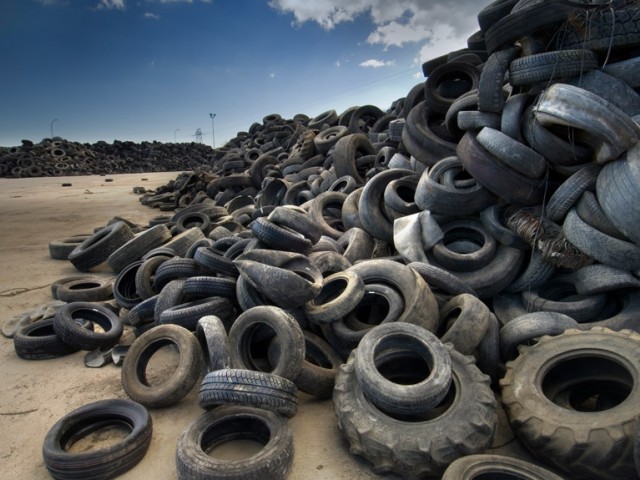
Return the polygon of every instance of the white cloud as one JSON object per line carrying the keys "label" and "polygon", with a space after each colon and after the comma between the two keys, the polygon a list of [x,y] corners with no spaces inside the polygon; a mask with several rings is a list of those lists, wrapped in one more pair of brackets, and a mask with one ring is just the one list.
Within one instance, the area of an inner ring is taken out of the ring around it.
{"label": "white cloud", "polygon": [[272,72],[270,73],[269,74],[269,78],[273,78],[272,79],[276,77],[276,74]]}
{"label": "white cloud", "polygon": [[341,63],[338,59],[335,63],[336,68],[337,67],[341,67]]}
{"label": "white cloud", "polygon": [[[159,0],[160,3],[187,3],[192,4],[193,2],[193,0]],[[211,3],[211,0],[198,0],[202,3]]]}
{"label": "white cloud", "polygon": [[370,45],[381,45],[385,50],[391,47],[402,47],[408,44],[421,42],[420,62],[439,56],[432,52],[440,52],[446,49],[445,53],[465,47],[467,38],[478,29],[477,14],[483,7],[489,4],[491,0],[396,0],[392,2],[385,0],[354,0],[347,2],[343,0],[270,0],[268,4],[278,12],[294,15],[294,24],[299,26],[307,22],[315,22],[325,29],[330,30],[340,23],[353,21],[358,15],[369,14],[373,27],[366,40]]}
{"label": "white cloud", "polygon": [[156,14],[148,12],[144,13],[144,18],[152,19],[155,20],[159,20],[160,18],[160,16]]}
{"label": "white cloud", "polygon": [[49,6],[66,5],[69,3],[68,0],[36,0],[38,4],[39,3],[45,6]]}
{"label": "white cloud", "polygon": [[366,68],[378,68],[395,65],[395,61],[383,61],[376,59],[370,59],[360,63],[359,66]]}
{"label": "white cloud", "polygon": [[113,9],[124,10],[125,8],[124,0],[100,0],[99,4],[95,7],[98,9]]}

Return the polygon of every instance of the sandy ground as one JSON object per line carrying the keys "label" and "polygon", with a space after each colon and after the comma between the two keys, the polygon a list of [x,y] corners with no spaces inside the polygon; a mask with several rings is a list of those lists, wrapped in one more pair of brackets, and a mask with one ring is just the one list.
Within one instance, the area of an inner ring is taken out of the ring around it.
{"label": "sandy ground", "polygon": [[[177,173],[155,173],[99,176],[20,179],[0,179],[0,311],[0,323],[14,315],[52,301],[50,285],[55,280],[78,273],[69,262],[48,258],[48,242],[77,234],[89,233],[117,215],[142,224],[161,212],[141,205],[132,191],[133,186],[157,187],[176,177]],[[3,466],[1,478],[30,479],[49,478],[41,454],[43,438],[56,421],[70,411],[95,400],[111,398],[127,398],[121,384],[119,367],[111,364],[99,369],[85,368],[83,360],[85,351],[58,359],[39,361],[26,361],[16,357],[11,339],[0,337],[0,460]],[[337,428],[331,401],[318,401],[303,395],[297,415],[291,420],[295,441],[295,457],[289,479],[350,479],[387,478],[374,475],[366,462],[349,454],[348,447]],[[128,479],[175,479],[175,445],[180,432],[203,411],[197,406],[197,387],[180,403],[169,408],[152,410],[153,436],[150,449],[140,464],[120,478]],[[529,458],[514,440],[503,419],[494,443],[493,453],[509,452],[520,457]],[[72,187],[61,187],[64,182],[72,183]],[[98,274],[109,278],[109,272],[105,271]]]}

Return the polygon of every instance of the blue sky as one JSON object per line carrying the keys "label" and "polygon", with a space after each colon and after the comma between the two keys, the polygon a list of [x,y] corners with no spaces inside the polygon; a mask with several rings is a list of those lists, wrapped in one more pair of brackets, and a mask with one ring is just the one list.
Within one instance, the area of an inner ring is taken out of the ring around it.
{"label": "blue sky", "polygon": [[215,113],[215,139],[217,147],[268,114],[278,113],[289,119],[298,112],[313,116],[332,108],[340,112],[352,105],[374,104],[386,110],[393,100],[402,97],[422,79],[420,65],[425,60],[466,46],[466,38],[477,30],[477,11],[490,1],[460,0],[59,0],[4,0],[0,17],[0,51],[3,67],[0,82],[0,146],[18,145],[23,138],[39,141],[49,136],[52,122],[54,134],[79,142],[125,140],[192,141],[197,128],[202,129],[204,142],[212,144],[212,127],[209,113]]}

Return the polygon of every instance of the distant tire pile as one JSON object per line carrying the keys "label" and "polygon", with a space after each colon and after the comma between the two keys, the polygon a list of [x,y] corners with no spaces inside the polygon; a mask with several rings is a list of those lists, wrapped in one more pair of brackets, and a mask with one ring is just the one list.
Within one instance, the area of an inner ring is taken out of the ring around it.
{"label": "distant tire pile", "polygon": [[[352,452],[368,460],[376,473],[416,477],[473,478],[474,472],[533,478],[557,478],[540,467],[483,453],[492,445],[497,421],[497,391],[519,441],[549,468],[575,478],[631,478],[637,473],[640,376],[640,149],[640,115],[635,49],[640,43],[640,6],[634,1],[615,0],[605,7],[590,2],[498,0],[479,12],[480,31],[469,39],[469,47],[423,64],[426,79],[385,112],[369,105],[288,120],[272,113],[216,151],[210,170],[183,173],[172,182],[140,197],[142,203],[165,212],[138,226],[117,218],[73,247],[67,259],[85,273],[105,262],[118,274],[112,289],[120,316],[138,335],[122,365],[123,388],[132,399],[152,409],[173,405],[200,381],[199,405],[208,411],[184,431],[177,445],[178,478],[285,477],[294,452],[287,420],[298,411],[298,390],[333,402],[338,424]],[[105,311],[73,315],[86,304],[61,307],[53,323],[54,336],[112,341],[73,320],[113,318]],[[155,351],[168,343],[180,346],[180,373],[158,386],[144,385],[146,364]],[[229,438],[254,438],[265,445],[252,462],[222,464],[203,452],[225,440]],[[72,285],[103,295],[99,283],[89,277]],[[73,341],[71,349],[89,344]]]}
{"label": "distant tire pile", "polygon": [[116,141],[112,143],[101,141],[93,144],[72,142],[59,137],[43,139],[39,144],[28,140],[23,140],[22,145],[0,150],[0,177],[11,178],[71,176],[81,175],[132,173],[193,170],[208,166],[214,156],[213,151],[209,146],[198,143],[175,143]]}

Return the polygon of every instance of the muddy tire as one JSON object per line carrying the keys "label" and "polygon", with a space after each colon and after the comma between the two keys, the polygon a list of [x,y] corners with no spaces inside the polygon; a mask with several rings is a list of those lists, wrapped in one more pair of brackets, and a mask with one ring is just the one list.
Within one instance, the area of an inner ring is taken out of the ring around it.
{"label": "muddy tire", "polygon": [[522,348],[518,357],[506,365],[507,371],[500,383],[504,405],[514,432],[533,454],[551,465],[576,477],[593,479],[634,478],[636,471],[633,453],[640,394],[640,335],[629,330],[615,331],[599,327],[587,331],[569,330],[556,337],[544,337],[534,346]]}
{"label": "muddy tire", "polygon": [[[223,406],[201,415],[183,431],[178,439],[176,453],[177,476],[179,480],[206,480],[213,479],[238,480],[285,479],[293,459],[293,434],[285,419],[275,413],[256,408],[233,406]],[[235,439],[254,440],[263,444],[264,448],[252,456],[234,461],[220,460],[205,451],[221,444]]]}
{"label": "muddy tire", "polygon": [[[42,449],[45,466],[54,479],[82,479],[114,478],[129,470],[142,460],[151,442],[152,430],[152,418],[143,406],[129,400],[121,399],[110,399],[95,402],[82,406],[66,415],[56,422],[46,435]],[[110,425],[126,426],[131,432],[121,441],[101,449],[82,452],[68,452],[70,438],[76,440],[90,432]]]}

